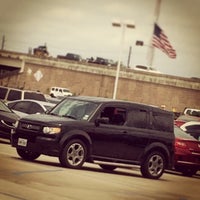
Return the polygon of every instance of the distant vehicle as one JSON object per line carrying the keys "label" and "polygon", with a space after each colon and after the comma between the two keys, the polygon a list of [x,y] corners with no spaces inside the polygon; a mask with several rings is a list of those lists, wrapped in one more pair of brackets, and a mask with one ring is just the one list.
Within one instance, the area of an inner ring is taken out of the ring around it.
{"label": "distant vehicle", "polygon": [[96,57],[96,59],[91,58],[87,60],[89,61],[86,62],[91,63],[98,64],[110,66],[116,66],[116,62],[115,64],[114,61],[110,59],[100,58],[102,57]]}
{"label": "distant vehicle", "polygon": [[190,135],[186,133],[176,126],[175,127],[174,131],[175,135],[175,160],[174,164],[175,170],[182,172],[184,175],[191,176],[195,174],[196,174],[197,171],[200,170],[200,141],[197,140]]}
{"label": "distant vehicle", "polygon": [[42,56],[47,57],[49,55],[49,51],[48,53],[47,48],[45,44],[44,46],[40,46],[36,48],[34,48],[33,53],[35,55],[40,57],[44,57]]}
{"label": "distant vehicle", "polygon": [[14,111],[18,116],[23,117],[29,114],[39,114],[47,112],[53,108],[56,104],[50,103],[51,102],[41,101],[32,100],[26,99],[28,100],[18,100],[12,101],[7,103],[8,107]]}
{"label": "distant vehicle", "polygon": [[14,125],[19,118],[19,116],[15,113],[4,103],[0,99],[0,136],[1,138],[10,139],[11,133],[11,129],[15,128],[14,127]]}
{"label": "distant vehicle", "polygon": [[58,157],[61,165],[65,167],[76,169],[80,169],[85,162],[96,163],[104,170],[111,171],[124,164],[133,165],[139,165],[142,175],[147,178],[156,179],[160,178],[164,172],[164,170],[172,167],[174,151],[174,136],[173,113],[168,111],[163,110],[156,107],[132,102],[96,97],[75,96],[66,98],[54,107],[49,113],[37,115],[29,115],[20,119],[17,124],[17,126],[12,135],[12,146],[15,147],[19,156],[26,160],[36,160],[41,154]]}
{"label": "distant vehicle", "polygon": [[60,87],[51,87],[50,92],[50,96],[53,97],[63,97],[72,96],[72,94],[69,89]]}
{"label": "distant vehicle", "polygon": [[196,117],[200,117],[200,110],[198,109],[189,108],[185,108],[183,112],[183,114],[192,116]]}
{"label": "distant vehicle", "polygon": [[141,65],[136,65],[134,69],[135,70],[147,72],[157,73],[161,73],[155,69],[154,68]]}
{"label": "distant vehicle", "polygon": [[82,61],[82,57],[80,55],[71,53],[67,53],[65,56],[59,55],[56,57],[60,59],[65,59],[77,61]]}
{"label": "distant vehicle", "polygon": [[185,114],[181,115],[174,121],[174,123],[175,125],[179,127],[188,122],[194,121],[199,122],[200,122],[200,117],[198,116],[191,115]]}
{"label": "distant vehicle", "polygon": [[24,90],[13,88],[8,87],[0,86],[0,99],[4,101],[4,102],[16,100],[31,99],[42,101],[46,101],[44,94],[40,92],[28,90]]}
{"label": "distant vehicle", "polygon": [[187,122],[180,126],[181,129],[192,136],[196,139],[200,141],[200,120],[199,122],[195,121],[189,121],[191,122]]}

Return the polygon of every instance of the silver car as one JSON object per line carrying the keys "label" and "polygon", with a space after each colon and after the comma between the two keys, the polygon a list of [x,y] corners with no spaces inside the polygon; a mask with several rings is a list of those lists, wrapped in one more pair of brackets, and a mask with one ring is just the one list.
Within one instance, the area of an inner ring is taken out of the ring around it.
{"label": "silver car", "polygon": [[29,99],[25,99],[27,100],[19,100],[11,101],[7,103],[8,107],[14,111],[18,116],[23,117],[29,114],[44,113],[52,109],[56,104],[48,102],[42,101],[33,100]]}

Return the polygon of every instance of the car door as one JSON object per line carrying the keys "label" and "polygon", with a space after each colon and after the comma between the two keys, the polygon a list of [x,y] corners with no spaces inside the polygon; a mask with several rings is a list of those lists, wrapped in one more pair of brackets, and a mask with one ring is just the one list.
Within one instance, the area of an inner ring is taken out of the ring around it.
{"label": "car door", "polygon": [[148,108],[145,108],[141,106],[135,107],[135,106],[129,108],[127,114],[127,119],[125,124],[124,125],[123,139],[122,139],[124,150],[124,156],[127,160],[138,161],[143,153],[145,149],[145,148],[149,143],[150,134],[149,129],[149,115]]}
{"label": "car door", "polygon": [[[123,157],[124,153],[124,147],[122,141],[122,140],[124,133],[124,129],[123,125],[125,121],[126,109],[125,107],[119,106],[108,106],[103,108],[100,114],[98,117],[102,119],[104,118],[107,119],[107,123],[100,123],[95,127],[94,131],[91,135],[92,140],[93,144],[92,149],[93,150],[92,154],[98,157],[105,157],[121,159]],[[121,114],[121,117],[118,116]]]}

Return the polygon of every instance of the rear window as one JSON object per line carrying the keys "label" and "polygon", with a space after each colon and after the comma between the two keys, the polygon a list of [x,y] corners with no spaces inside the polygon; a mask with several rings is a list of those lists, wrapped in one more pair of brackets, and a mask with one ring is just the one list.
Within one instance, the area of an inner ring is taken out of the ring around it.
{"label": "rear window", "polygon": [[153,112],[152,115],[152,127],[154,130],[163,131],[169,132],[173,132],[173,129],[172,116],[168,114],[157,112]]}
{"label": "rear window", "polygon": [[176,138],[179,138],[190,139],[194,140],[194,137],[189,134],[186,133],[176,126],[174,128],[174,133]]}
{"label": "rear window", "polygon": [[143,109],[133,109],[135,110],[131,110],[128,114],[128,117],[127,124],[125,125],[138,128],[147,128],[147,111]]}

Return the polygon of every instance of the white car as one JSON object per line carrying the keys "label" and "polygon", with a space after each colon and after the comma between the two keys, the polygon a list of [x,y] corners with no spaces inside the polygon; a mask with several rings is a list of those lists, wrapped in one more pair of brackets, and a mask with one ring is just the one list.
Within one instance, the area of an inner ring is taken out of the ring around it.
{"label": "white car", "polygon": [[28,99],[26,100],[19,100],[11,101],[7,103],[8,107],[14,111],[18,116],[23,117],[29,114],[44,113],[52,109],[56,104],[48,102],[42,101],[40,101]]}
{"label": "white car", "polygon": [[51,87],[50,94],[51,97],[63,97],[72,96],[72,94],[69,89],[60,87]]}
{"label": "white car", "polygon": [[189,108],[185,108],[183,112],[185,115],[195,116],[196,117],[200,117],[200,110],[198,109]]}
{"label": "white car", "polygon": [[200,120],[199,122],[197,121],[190,121],[188,122],[187,122],[180,126],[181,129],[185,132],[191,135],[198,140],[200,140]]}

